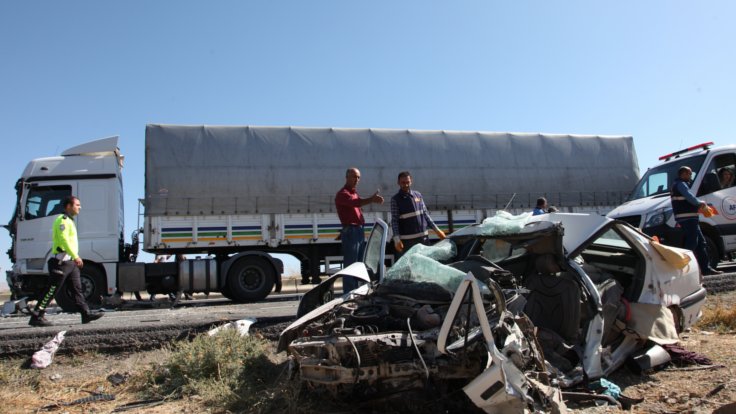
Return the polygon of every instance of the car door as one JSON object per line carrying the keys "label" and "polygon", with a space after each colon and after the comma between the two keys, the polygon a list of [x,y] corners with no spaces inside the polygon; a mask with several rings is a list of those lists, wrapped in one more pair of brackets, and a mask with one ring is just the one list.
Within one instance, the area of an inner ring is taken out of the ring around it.
{"label": "car door", "polygon": [[[362,261],[354,263],[336,273],[306,293],[301,300],[297,312],[297,317],[301,317],[316,308],[334,299],[334,285],[337,280],[349,276],[357,278],[367,283],[372,282],[381,282],[385,273],[385,249],[388,232],[388,225],[382,220],[377,218],[363,251]],[[367,286],[362,286],[355,290],[366,290]]]}

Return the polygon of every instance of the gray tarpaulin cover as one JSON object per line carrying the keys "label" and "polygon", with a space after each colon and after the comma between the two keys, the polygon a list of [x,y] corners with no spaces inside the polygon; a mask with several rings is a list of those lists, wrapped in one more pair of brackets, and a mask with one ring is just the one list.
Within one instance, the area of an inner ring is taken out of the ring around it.
{"label": "gray tarpaulin cover", "polygon": [[528,206],[528,200],[546,193],[557,205],[590,205],[617,204],[620,197],[630,191],[638,180],[639,171],[632,138],[628,136],[599,136],[367,129],[308,128],[286,127],[146,125],[146,215],[225,214],[334,212],[334,195],[344,184],[346,168],[356,166],[363,174],[357,191],[366,198],[379,188],[386,199],[384,205],[365,206],[367,210],[388,211],[388,200],[397,190],[397,174],[403,170],[411,171],[415,188],[422,192],[429,209],[458,209],[503,208],[514,192],[517,200]]}

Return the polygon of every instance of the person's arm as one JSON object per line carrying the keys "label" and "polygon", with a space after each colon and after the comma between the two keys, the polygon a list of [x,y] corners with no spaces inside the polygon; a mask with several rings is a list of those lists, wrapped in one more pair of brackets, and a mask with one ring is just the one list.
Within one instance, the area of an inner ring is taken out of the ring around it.
{"label": "person's arm", "polygon": [[693,205],[698,206],[705,205],[706,203],[697,199],[692,193],[687,185],[684,182],[680,181],[676,183],[676,187],[680,194],[682,194],[689,203]]}
{"label": "person's arm", "polygon": [[382,196],[381,197],[378,191],[368,198],[351,198],[347,193],[343,192],[338,193],[335,200],[336,205],[339,205],[349,207],[361,207],[368,204],[373,203],[382,204],[384,200]]}
{"label": "person's arm", "polygon": [[446,237],[445,233],[438,227],[432,219],[429,213],[425,203],[423,201],[423,196],[421,201],[423,214],[425,218],[426,221],[433,230],[441,240],[445,239]]}

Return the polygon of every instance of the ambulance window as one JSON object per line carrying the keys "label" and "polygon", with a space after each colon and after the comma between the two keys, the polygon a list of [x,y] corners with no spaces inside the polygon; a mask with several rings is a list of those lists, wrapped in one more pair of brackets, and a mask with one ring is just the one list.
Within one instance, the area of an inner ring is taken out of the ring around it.
{"label": "ambulance window", "polygon": [[665,194],[669,192],[669,187],[677,176],[677,172],[681,166],[687,166],[691,168],[693,172],[692,179],[695,180],[699,175],[701,166],[705,159],[705,155],[700,155],[682,159],[680,159],[649,169],[641,179],[629,196],[629,201],[661,194]]}
{"label": "ambulance window", "polygon": [[736,155],[732,153],[728,153],[714,157],[705,173],[700,188],[698,192],[698,196],[712,193],[719,190],[734,186],[734,173],[736,166]]}
{"label": "ambulance window", "polygon": [[64,212],[63,199],[71,194],[71,186],[36,186],[30,188],[26,200],[24,212],[24,219],[31,220],[60,214]]}

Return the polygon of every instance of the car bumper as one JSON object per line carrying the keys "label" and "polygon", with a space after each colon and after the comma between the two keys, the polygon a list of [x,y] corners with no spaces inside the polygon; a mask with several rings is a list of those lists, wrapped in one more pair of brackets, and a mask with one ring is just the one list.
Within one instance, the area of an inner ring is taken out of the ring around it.
{"label": "car bumper", "polygon": [[701,287],[698,291],[686,297],[681,299],[679,306],[682,316],[681,324],[682,328],[686,328],[696,323],[700,317],[702,308],[706,300],[706,289]]}

